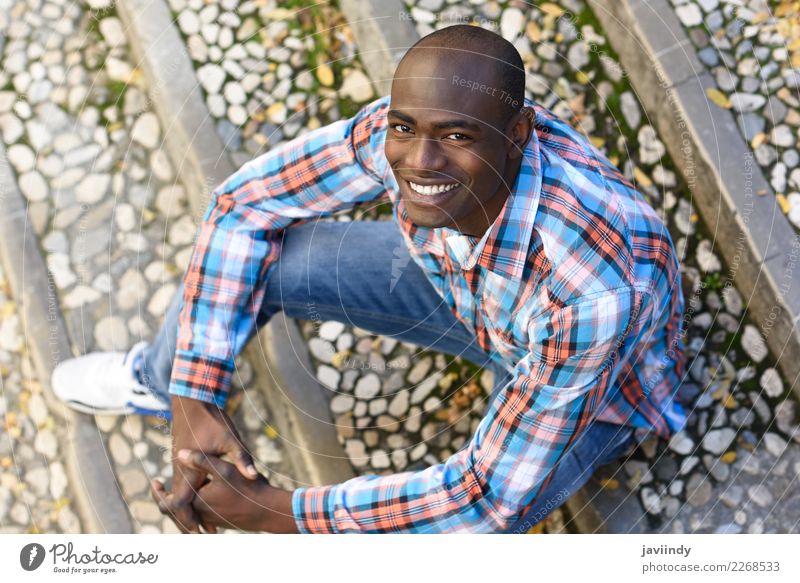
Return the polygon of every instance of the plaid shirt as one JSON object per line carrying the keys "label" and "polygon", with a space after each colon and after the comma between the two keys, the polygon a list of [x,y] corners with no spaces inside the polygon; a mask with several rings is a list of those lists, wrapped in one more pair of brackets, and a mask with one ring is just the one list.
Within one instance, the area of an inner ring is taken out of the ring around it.
{"label": "plaid shirt", "polygon": [[365,106],[354,118],[330,124],[248,162],[215,190],[200,227],[187,273],[170,393],[224,405],[236,356],[242,349],[263,301],[264,283],[279,256],[282,229],[364,203],[388,199],[411,254],[459,320],[474,331],[481,346],[512,373],[511,379],[489,406],[469,443],[445,461],[421,471],[382,476],[360,476],[341,484],[297,489],[292,498],[295,519],[302,532],[490,532],[504,529],[528,509],[575,438],[595,419],[629,426],[667,438],[685,425],[686,418],[674,399],[685,365],[681,324],[683,307],[678,260],[666,227],[639,192],[587,139],[544,108],[527,101],[536,114],[535,127],[511,194],[499,216],[480,239],[445,228],[427,229],[410,223],[384,152],[388,96]]}

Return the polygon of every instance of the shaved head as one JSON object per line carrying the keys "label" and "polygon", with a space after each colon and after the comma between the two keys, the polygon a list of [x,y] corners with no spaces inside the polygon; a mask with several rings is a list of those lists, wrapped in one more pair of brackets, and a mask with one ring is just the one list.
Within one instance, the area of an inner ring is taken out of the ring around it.
{"label": "shaved head", "polygon": [[508,41],[498,34],[477,26],[459,24],[440,29],[418,40],[405,54],[398,67],[398,73],[409,68],[403,68],[403,63],[410,64],[420,59],[430,60],[434,59],[443,61],[454,71],[454,75],[464,73],[457,77],[475,93],[481,84],[486,86],[485,92],[492,92],[502,113],[501,121],[505,122],[523,106],[525,83],[524,65],[517,49]]}

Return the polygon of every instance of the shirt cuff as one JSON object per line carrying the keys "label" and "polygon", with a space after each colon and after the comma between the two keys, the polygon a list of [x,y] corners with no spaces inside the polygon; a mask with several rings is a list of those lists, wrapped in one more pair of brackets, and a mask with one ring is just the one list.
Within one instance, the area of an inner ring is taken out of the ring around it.
{"label": "shirt cuff", "polygon": [[335,501],[337,485],[295,489],[292,496],[292,509],[295,521],[300,533],[309,534],[335,534],[340,533],[335,523]]}
{"label": "shirt cuff", "polygon": [[232,361],[202,357],[190,352],[182,351],[177,351],[175,356],[169,389],[170,394],[194,399],[217,405],[220,408],[224,407],[228,394],[234,366]]}

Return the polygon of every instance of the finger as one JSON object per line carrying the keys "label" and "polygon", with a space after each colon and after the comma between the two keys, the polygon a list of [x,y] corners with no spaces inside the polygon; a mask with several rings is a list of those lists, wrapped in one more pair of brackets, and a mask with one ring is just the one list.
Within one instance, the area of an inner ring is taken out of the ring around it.
{"label": "finger", "polygon": [[242,442],[238,432],[231,419],[223,412],[222,420],[226,425],[229,431],[229,438],[227,446],[223,451],[232,461],[241,475],[252,480],[256,479],[259,475],[255,467],[252,457]]}
{"label": "finger", "polygon": [[170,506],[178,526],[183,532],[200,533],[199,520],[191,504],[198,490],[205,478],[204,474],[187,468],[178,463],[174,465],[176,469],[171,502]]}
{"label": "finger", "polygon": [[165,515],[170,515],[169,506],[168,494],[163,483],[158,480],[154,479],[151,482],[151,496],[157,504],[160,512]]}
{"label": "finger", "polygon": [[151,495],[156,502],[158,508],[161,513],[169,518],[180,528],[182,527],[176,519],[172,510],[171,501],[172,495],[167,492],[163,483],[155,479],[151,481]]}
{"label": "finger", "polygon": [[237,444],[228,454],[241,475],[252,480],[258,478],[258,473],[255,467],[252,456],[250,454],[241,444]]}
{"label": "finger", "polygon": [[232,472],[236,467],[216,456],[209,456],[200,451],[184,450],[179,451],[177,457],[181,464],[190,469],[222,480],[228,482],[232,477]]}

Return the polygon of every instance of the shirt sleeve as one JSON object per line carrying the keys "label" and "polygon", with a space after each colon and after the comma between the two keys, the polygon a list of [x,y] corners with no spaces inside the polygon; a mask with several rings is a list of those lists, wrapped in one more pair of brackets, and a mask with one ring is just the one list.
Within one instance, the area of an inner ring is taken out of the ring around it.
{"label": "shirt sleeve", "polygon": [[282,231],[290,226],[329,215],[365,202],[388,199],[384,183],[389,171],[383,150],[389,97],[384,97],[364,107],[352,119],[339,121],[308,133],[245,164],[214,191],[198,230],[193,251],[184,279],[184,303],[179,319],[176,349],[169,389],[170,394],[197,399],[223,406],[227,397],[235,358],[241,351],[254,326],[264,295],[263,283],[279,257]]}
{"label": "shirt sleeve", "polygon": [[512,380],[498,392],[468,444],[445,461],[421,471],[381,476],[360,476],[337,485],[296,489],[292,495],[293,513],[301,533],[382,532],[431,533],[458,532],[498,532],[509,528],[529,507],[548,480],[551,470],[594,416],[606,393],[632,318],[633,291],[615,290],[588,297],[539,316],[529,322],[529,353],[517,364]]}

